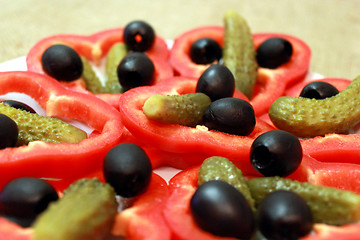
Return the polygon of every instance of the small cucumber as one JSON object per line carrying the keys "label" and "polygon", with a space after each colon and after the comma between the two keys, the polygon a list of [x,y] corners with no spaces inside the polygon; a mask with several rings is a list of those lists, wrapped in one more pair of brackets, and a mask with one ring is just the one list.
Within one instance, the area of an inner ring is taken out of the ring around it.
{"label": "small cucumber", "polygon": [[23,110],[11,107],[0,102],[0,113],[5,114],[17,123],[19,131],[18,137],[17,146],[25,145],[32,141],[39,141],[61,143],[59,142],[77,143],[86,138],[87,138],[87,134],[83,131],[59,119],[50,117],[43,116]]}
{"label": "small cucumber", "polygon": [[329,187],[325,187],[320,185],[315,185],[305,182],[300,182],[278,177],[264,177],[262,178],[256,178],[252,179],[247,182],[252,196],[255,200],[256,206],[264,199],[267,194],[276,190],[287,190],[292,191],[300,195],[308,204],[312,212],[314,218],[314,222],[335,225],[340,225],[360,221],[360,196],[352,192]]}
{"label": "small cucumber", "polygon": [[205,110],[211,103],[211,99],[206,95],[202,93],[192,93],[194,94],[172,95],[162,95],[158,94],[154,95],[147,99],[143,107],[143,111],[147,118],[163,123],[170,124],[178,124],[186,126],[195,126],[201,122]]}
{"label": "small cucumber", "polygon": [[360,122],[360,110],[358,107],[360,103],[360,76],[359,76],[351,82],[346,89],[334,96],[320,100],[298,97],[279,97],[272,105],[269,111],[269,115],[273,123],[280,129],[290,132],[299,137],[311,137],[328,134],[329,133],[346,133],[352,128]]}
{"label": "small cucumber", "polygon": [[102,184],[99,180],[95,179],[82,179],[75,182],[64,192],[64,196],[56,202],[51,203],[47,209],[38,216],[33,226],[34,230],[34,240],[42,240],[46,239],[59,240],[92,240],[105,239],[111,230],[117,211],[116,193],[109,184]]}
{"label": "small cucumber", "polygon": [[107,93],[121,93],[124,91],[122,87],[119,82],[117,74],[117,68],[120,62],[123,58],[128,53],[128,49],[124,43],[115,43],[110,49],[107,55],[106,60],[106,69],[107,79],[105,83],[105,88]]}
{"label": "small cucumber", "polygon": [[233,163],[226,158],[222,157],[214,156],[208,158],[204,160],[200,168],[198,176],[198,184],[200,185],[211,180],[221,180],[226,182],[230,184],[240,191],[244,196],[247,200],[254,211],[255,211],[255,205],[254,200],[251,195],[245,179],[240,169],[236,167]]}
{"label": "small cucumber", "polygon": [[83,57],[81,57],[81,59],[83,63],[83,68],[82,79],[85,81],[86,89],[91,92],[95,94],[103,93],[106,91],[105,90],[99,78],[96,74],[89,62]]}
{"label": "small cucumber", "polygon": [[230,69],[234,76],[235,80],[235,87],[242,92],[248,97],[251,98],[256,83],[257,75],[257,71],[256,52],[254,48],[252,36],[248,25],[245,19],[242,17],[234,10],[230,10],[226,12],[224,19],[225,25],[225,30],[223,54],[223,64]]}

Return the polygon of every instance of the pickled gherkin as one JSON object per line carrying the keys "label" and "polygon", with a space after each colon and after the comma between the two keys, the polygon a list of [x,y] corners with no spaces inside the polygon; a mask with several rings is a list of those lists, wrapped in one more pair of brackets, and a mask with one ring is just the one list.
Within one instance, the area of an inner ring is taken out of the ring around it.
{"label": "pickled gherkin", "polygon": [[83,139],[87,138],[87,134],[83,131],[59,119],[40,115],[23,110],[11,107],[0,102],[0,113],[1,113],[9,117],[17,123],[19,131],[17,143],[17,146],[25,145],[32,141],[38,141],[59,143],[63,142],[74,143],[78,143]]}
{"label": "pickled gherkin", "polygon": [[201,122],[205,110],[211,103],[211,99],[206,95],[202,93],[192,93],[194,94],[172,95],[162,95],[158,94],[154,95],[147,99],[143,107],[143,112],[150,120],[154,120],[162,123],[171,124],[178,124],[191,127],[195,126]]}
{"label": "pickled gherkin", "polygon": [[269,111],[269,115],[272,121],[278,128],[289,132],[299,137],[312,137],[319,136],[331,133],[346,133],[352,128],[360,122],[360,111],[358,107],[360,100],[360,76],[359,76],[351,82],[346,89],[334,96],[320,100],[300,97],[280,97],[272,104]]}
{"label": "pickled gherkin", "polygon": [[93,240],[104,239],[110,233],[117,211],[116,193],[109,184],[104,184],[95,178],[93,179],[82,179],[75,182],[64,192],[64,196],[56,202],[51,203],[47,209],[37,218],[33,226],[34,230],[34,240],[52,239],[53,240]]}
{"label": "pickled gherkin", "polygon": [[225,31],[223,53],[223,64],[230,69],[234,76],[235,80],[235,87],[242,92],[249,98],[252,96],[256,82],[257,76],[257,70],[258,66],[256,60],[256,52],[254,48],[252,36],[248,25],[245,19],[234,10],[230,10],[225,13],[224,21],[225,23]]}
{"label": "pickled gherkin", "polygon": [[119,64],[123,58],[128,53],[128,49],[124,43],[115,43],[110,49],[107,55],[106,60],[106,71],[107,79],[105,83],[105,92],[110,93],[121,93],[124,91],[121,85],[120,84],[117,74],[117,68]]}
{"label": "pickled gherkin", "polygon": [[242,171],[238,168],[230,161],[226,158],[217,156],[213,156],[208,158],[204,160],[200,168],[198,176],[198,182],[199,186],[202,184],[211,180],[221,180],[227,182],[241,192],[249,203],[252,209],[255,211],[255,207],[254,200],[251,195],[245,179],[243,176]]}
{"label": "pickled gherkin", "polygon": [[305,182],[300,182],[278,177],[263,177],[261,178],[256,178],[252,179],[247,182],[252,196],[254,199],[257,206],[270,192],[278,190],[285,190],[292,191],[300,195],[308,204],[312,212],[314,218],[314,222],[335,225],[340,225],[360,221],[360,196],[352,192],[329,187],[325,187],[320,185],[315,185]]}
{"label": "pickled gherkin", "polygon": [[83,57],[81,57],[81,59],[83,64],[83,68],[82,79],[84,80],[86,87],[87,90],[95,94],[103,93],[105,92],[105,88],[103,86],[101,81],[97,75],[96,74],[89,62]]}

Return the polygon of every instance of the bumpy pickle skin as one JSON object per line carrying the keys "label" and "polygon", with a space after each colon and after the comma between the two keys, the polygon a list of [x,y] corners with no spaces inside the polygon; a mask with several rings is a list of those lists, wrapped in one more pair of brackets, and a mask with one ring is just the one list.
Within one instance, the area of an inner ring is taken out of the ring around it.
{"label": "bumpy pickle skin", "polygon": [[18,137],[17,146],[27,145],[30,141],[38,141],[60,143],[66,142],[69,143],[78,143],[84,139],[87,138],[87,134],[83,131],[59,119],[50,117],[42,116],[22,110],[11,107],[0,102],[0,113],[5,114],[17,123],[19,132]]}
{"label": "bumpy pickle skin", "polygon": [[89,62],[83,57],[81,57],[82,62],[83,64],[83,68],[82,79],[85,81],[86,89],[91,92],[95,94],[105,93],[106,91],[99,78],[96,74]]}
{"label": "bumpy pickle skin", "polygon": [[200,123],[205,110],[211,103],[211,99],[206,95],[202,93],[192,93],[194,94],[172,95],[162,95],[158,94],[154,95],[147,99],[143,107],[143,111],[148,119],[157,121],[162,123],[169,124],[178,124],[191,127],[195,126]]}
{"label": "bumpy pickle skin", "polygon": [[123,43],[115,43],[110,49],[107,55],[106,60],[106,71],[107,79],[105,83],[105,88],[107,93],[121,93],[125,91],[123,89],[119,82],[117,74],[117,68],[121,60],[125,57],[128,52],[128,50],[125,44]]}
{"label": "bumpy pickle skin", "polygon": [[242,193],[249,203],[252,209],[255,211],[255,203],[252,197],[246,181],[243,176],[242,171],[238,168],[230,161],[226,158],[217,156],[213,156],[208,158],[204,160],[200,168],[198,175],[198,184],[199,186],[204,183],[213,180],[221,180],[226,182],[230,184],[236,188],[236,189]]}
{"label": "bumpy pickle skin", "polygon": [[320,136],[331,133],[346,133],[352,128],[360,122],[360,110],[358,106],[360,103],[360,76],[359,76],[351,82],[345,90],[332,97],[319,100],[299,97],[280,97],[273,103],[269,110],[269,115],[274,125],[280,129],[290,132],[299,137],[311,137]]}
{"label": "bumpy pickle skin", "polygon": [[278,190],[289,190],[299,194],[308,204],[313,214],[314,222],[335,225],[341,225],[356,222],[360,220],[360,196],[352,192],[329,187],[325,187],[320,185],[315,185],[305,182],[300,182],[278,177],[265,177],[261,178],[256,178],[252,179],[247,182],[251,193],[257,206],[265,197],[265,196],[271,192]]}
{"label": "bumpy pickle skin", "polygon": [[95,179],[81,179],[71,185],[64,193],[63,197],[49,206],[36,220],[33,226],[34,230],[34,240],[42,240],[46,239],[59,240],[95,240],[104,239],[110,233],[117,211],[117,204],[115,198],[115,192],[109,184],[105,184],[94,178]]}
{"label": "bumpy pickle skin", "polygon": [[223,53],[223,64],[230,69],[234,76],[235,80],[235,87],[242,92],[248,97],[251,98],[255,87],[257,76],[257,69],[258,67],[256,59],[256,52],[254,48],[253,39],[248,25],[245,19],[234,10],[230,10],[225,13],[224,21],[225,23],[225,29]]}

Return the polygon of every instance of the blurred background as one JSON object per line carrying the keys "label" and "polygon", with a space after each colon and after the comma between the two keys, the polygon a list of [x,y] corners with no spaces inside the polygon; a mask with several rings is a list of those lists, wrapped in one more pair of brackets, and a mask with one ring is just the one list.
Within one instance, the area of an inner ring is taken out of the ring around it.
{"label": "blurred background", "polygon": [[209,25],[222,25],[224,12],[231,8],[236,10],[247,19],[252,32],[278,32],[287,33],[298,37],[305,41],[312,49],[311,71],[331,77],[339,77],[353,79],[360,73],[360,0],[217,0],[86,0],[0,0],[0,62],[26,55],[29,50],[36,42],[45,37],[59,33],[88,34],[114,27],[123,27],[130,21],[139,19],[148,21],[159,35],[167,39],[173,39],[183,32],[198,26]]}

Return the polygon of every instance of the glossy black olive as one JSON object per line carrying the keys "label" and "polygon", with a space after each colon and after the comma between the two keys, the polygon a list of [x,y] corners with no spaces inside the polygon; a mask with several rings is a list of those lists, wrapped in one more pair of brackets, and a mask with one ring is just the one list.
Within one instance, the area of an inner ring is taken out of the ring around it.
{"label": "glossy black olive", "polygon": [[58,195],[55,189],[48,183],[43,180],[35,178],[29,177],[24,177],[13,180],[6,185],[0,193],[0,215],[4,216],[10,220],[15,222],[24,227],[29,227],[33,223],[37,216],[47,208],[50,203],[58,199]]}
{"label": "glossy black olive", "polygon": [[12,107],[23,110],[33,113],[36,113],[34,109],[33,109],[29,106],[21,102],[16,101],[12,100],[4,100],[6,101],[2,101],[2,103],[11,107]]}
{"label": "glossy black olive", "polygon": [[218,180],[213,180],[203,184],[199,187],[191,198],[190,207],[193,218],[200,228],[215,235],[226,237],[233,237],[243,239],[247,239],[251,237],[253,233],[255,224],[254,215],[245,197],[235,188],[226,182]]}
{"label": "glossy black olive", "polygon": [[133,197],[145,191],[150,182],[152,173],[152,169],[150,161],[145,151],[136,144],[128,143],[123,143],[112,148],[107,154],[104,161],[103,166],[103,170],[106,181],[113,186],[117,194],[123,197]]}
{"label": "glossy black olive", "polygon": [[15,147],[18,137],[18,127],[15,121],[14,121],[9,117],[3,114],[0,114],[0,149],[3,149],[9,147]]}
{"label": "glossy black olive", "polygon": [[315,81],[306,85],[303,89],[300,94],[300,97],[310,98],[319,99],[323,99],[337,95],[340,92],[334,86],[329,83],[320,81]]}
{"label": "glossy black olive", "polygon": [[117,75],[120,83],[124,89],[126,91],[132,88],[139,87],[137,86],[151,85],[154,76],[155,68],[153,63],[150,58],[149,58],[143,53],[138,52],[134,52],[126,55],[122,60],[119,65],[117,69]]}
{"label": "glossy black olive", "polygon": [[225,66],[218,64],[214,64],[204,71],[204,72],[200,77],[197,84],[196,88],[196,92],[201,92],[209,96],[212,101],[219,100],[217,99],[228,97],[232,97],[235,89],[235,82],[234,77],[231,71]]}
{"label": "glossy black olive", "polygon": [[215,130],[231,134],[243,136],[247,136],[252,132],[255,127],[256,121],[254,111],[252,106],[246,101],[241,99],[235,98],[223,98],[215,101],[211,103],[209,107],[205,110],[203,118],[203,122],[206,127],[210,130]]}
{"label": "glossy black olive", "polygon": [[297,239],[308,234],[312,230],[313,222],[312,212],[306,202],[297,194],[290,191],[278,190],[267,195],[258,208],[257,215],[258,227],[262,234],[269,239],[284,240]]}
{"label": "glossy black olive", "polygon": [[46,49],[42,56],[42,65],[45,72],[52,77],[58,80],[63,81],[72,81],[77,79],[81,77],[83,70],[83,65],[80,57],[78,53],[72,48],[65,45],[59,44],[55,44],[57,45],[53,45]]}
{"label": "glossy black olive", "polygon": [[291,43],[285,39],[281,38],[270,38],[262,43],[258,48],[257,50],[257,54],[256,58],[258,63],[261,67],[273,69],[289,61],[292,55],[293,51],[293,49]]}
{"label": "glossy black olive", "polygon": [[212,63],[218,59],[219,61],[222,56],[222,50],[220,46],[214,39],[208,38],[202,38],[197,40],[191,45],[190,50],[190,56],[193,62],[197,63],[198,64],[208,64]]}
{"label": "glossy black olive", "polygon": [[301,162],[303,154],[302,153],[302,147],[297,137],[292,134],[285,131],[279,130],[273,130],[262,134],[256,138],[252,144],[250,151],[250,158],[252,166],[259,172],[265,176],[280,176],[284,177],[287,176],[296,170],[299,166]]}
{"label": "glossy black olive", "polygon": [[133,21],[126,25],[123,34],[124,41],[128,49],[141,52],[149,50],[152,46],[154,42],[155,38],[155,33],[152,27],[147,23],[143,21]]}

